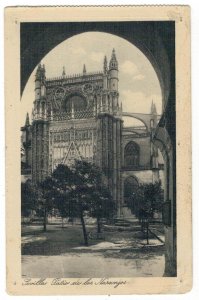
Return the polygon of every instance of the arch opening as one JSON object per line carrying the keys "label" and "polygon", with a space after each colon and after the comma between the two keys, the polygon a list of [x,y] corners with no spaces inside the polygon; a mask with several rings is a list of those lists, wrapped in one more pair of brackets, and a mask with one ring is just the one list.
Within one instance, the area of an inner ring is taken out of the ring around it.
{"label": "arch opening", "polygon": [[[153,39],[151,39],[151,30],[149,24],[149,30],[144,31],[142,27],[142,34],[140,34],[139,28],[136,28],[136,23],[135,26],[136,30],[133,32],[136,34],[132,34],[132,31],[128,30],[123,30],[123,33],[118,34],[118,26],[113,26],[111,25],[113,29],[103,29],[107,26],[102,25],[105,27],[98,30],[100,32],[109,32],[113,33],[117,36],[123,37],[123,39],[125,35],[125,40],[136,46],[140,50],[142,51],[144,55],[148,58],[151,64],[156,72],[162,91],[163,111],[166,106],[168,96],[170,93],[170,79],[171,81],[171,85],[174,86],[176,81],[172,81],[170,77],[175,78],[175,72],[169,72],[171,65],[171,70],[175,71],[172,65],[172,58],[171,60],[172,52],[169,58],[165,51],[164,46],[159,37],[157,33],[154,28],[154,39],[155,43],[153,45]],[[63,29],[67,32],[63,35],[63,31],[60,35],[59,31],[53,31],[51,26],[50,32],[46,31],[46,41],[50,36],[51,45],[46,52],[42,56],[37,48],[37,51],[41,57],[38,60],[38,56],[32,55],[34,62],[34,67],[38,63],[41,58],[55,46],[67,38],[67,42],[72,37],[79,36],[80,32],[82,35],[82,31],[89,32],[87,25],[85,23],[84,29],[80,28],[78,32],[74,33],[75,31],[71,30],[69,34],[69,30]],[[25,69],[28,69],[32,71],[33,67],[29,61],[24,59],[27,52],[28,57],[29,53],[33,53],[26,48],[26,54],[22,53]],[[53,42],[53,36],[52,32],[56,32],[56,37]],[[93,28],[100,28],[100,26],[97,22]],[[32,47],[31,42],[29,48],[33,49],[37,47]],[[33,41],[35,45],[40,44],[34,41]],[[128,37],[128,31],[132,35]],[[42,43],[42,47],[45,48],[46,46]],[[92,21],[91,24],[90,31],[92,30]],[[27,111],[27,106],[25,109],[25,114]],[[169,181],[169,173],[167,176]],[[164,38],[163,33],[161,38]],[[151,26],[155,28],[154,24]],[[36,57],[36,64],[34,58]],[[22,68],[22,75],[23,73],[23,66]],[[30,97],[29,97],[29,99],[35,99]],[[162,66],[160,65],[163,61]],[[146,38],[148,34],[148,39]],[[172,111],[172,106],[170,106]],[[76,28],[79,26],[75,26]],[[175,99],[175,97],[172,98]]]}
{"label": "arch opening", "polygon": [[126,178],[124,182],[124,204],[131,207],[132,209],[133,214],[135,210],[135,201],[134,196],[136,193],[138,189],[139,185],[139,183],[136,177],[134,176],[130,176]]}
{"label": "arch opening", "polygon": [[[65,77],[69,76],[73,74],[81,73],[81,66],[84,62],[86,65],[86,71],[88,74],[103,69],[103,59],[105,54],[109,59],[111,52],[110,44],[114,46],[116,50],[117,57],[119,64],[120,77],[119,84],[120,95],[123,105],[123,111],[127,111],[149,113],[150,111],[151,102],[154,98],[158,105],[159,114],[162,112],[162,99],[163,99],[160,80],[153,64],[145,52],[140,49],[137,44],[117,34],[112,34],[105,31],[85,31],[87,32],[73,34],[65,40],[61,42],[46,55],[42,60],[46,67],[46,77],[51,78],[57,76],[58,79],[61,75],[63,66],[65,66]],[[30,88],[28,91],[28,97],[26,94],[27,87],[26,86],[22,98],[22,102],[24,102],[24,97],[27,102],[34,101],[34,95],[30,96]],[[35,71],[34,70],[29,80],[31,80],[33,86]],[[29,102],[28,109],[31,115],[32,108]],[[59,55],[63,49],[65,54],[63,57]],[[27,112],[27,104],[22,104],[22,106],[26,107],[25,111]],[[51,66],[53,60],[53,69]],[[149,84],[149,89],[147,88],[147,84]],[[96,42],[92,40],[96,38]],[[140,63],[137,65],[137,60]],[[143,91],[139,92],[141,88]]]}
{"label": "arch opening", "polygon": [[69,113],[70,112],[73,110],[75,112],[77,112],[86,110],[87,106],[87,102],[85,98],[80,95],[76,94],[73,94],[66,98],[64,102],[64,110]]}
{"label": "arch opening", "polygon": [[[47,25],[48,24],[43,24],[45,35],[48,37],[49,43],[45,44],[40,51],[37,51],[37,56],[33,55],[34,59],[32,63],[35,67],[44,56],[50,51],[54,48],[62,43],[66,40],[70,40],[72,38],[89,32],[94,34],[98,33],[102,33],[106,34],[110,36],[114,35],[130,43],[136,47],[145,55],[152,65],[157,75],[162,91],[162,98],[166,103],[170,90],[170,70],[169,59],[164,45],[159,35],[158,26],[157,27],[147,22],[138,22],[141,24],[138,24],[135,22],[131,24],[123,23],[124,29],[126,26],[132,29],[120,31],[120,27],[115,23],[116,26],[111,25],[109,21],[108,23],[97,22],[94,27],[92,22],[88,22],[81,26],[81,22],[75,29],[71,23],[71,30],[69,30],[67,22],[53,25],[59,27],[53,32],[56,32],[56,36],[52,34],[52,27]],[[40,34],[32,36],[33,43],[40,46]],[[23,57],[28,56],[27,45],[24,50]],[[155,45],[153,45],[151,38],[151,34],[155,35],[154,42],[155,40]],[[22,67],[22,74],[28,72],[27,68],[24,68],[24,73]],[[22,32],[25,32],[26,30],[25,26],[22,26]],[[160,59],[162,63],[162,57],[164,57],[164,64],[160,63]],[[154,53],[154,46],[159,49],[157,50]],[[31,50],[31,42],[29,46]],[[37,62],[34,60],[38,60]],[[30,70],[30,64],[29,67]]]}

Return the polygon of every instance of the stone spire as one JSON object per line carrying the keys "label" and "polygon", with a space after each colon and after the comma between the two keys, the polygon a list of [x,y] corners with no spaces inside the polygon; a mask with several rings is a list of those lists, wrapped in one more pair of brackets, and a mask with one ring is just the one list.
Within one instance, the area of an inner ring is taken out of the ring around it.
{"label": "stone spire", "polygon": [[27,113],[26,117],[25,126],[30,126],[29,115],[29,113]]}
{"label": "stone spire", "polygon": [[62,76],[65,76],[66,75],[65,70],[65,66],[63,66]]}
{"label": "stone spire", "polygon": [[155,115],[156,114],[157,114],[156,106],[154,102],[154,111],[153,109]]}
{"label": "stone spire", "polygon": [[86,73],[86,67],[84,63],[83,68],[83,75],[87,74]]}
{"label": "stone spire", "polygon": [[45,81],[45,75],[46,69],[45,71],[45,67],[44,63],[43,66],[40,62],[39,64],[36,71],[35,80]]}
{"label": "stone spire", "polygon": [[151,107],[151,114],[153,114],[153,100],[152,98]]}
{"label": "stone spire", "polygon": [[151,108],[151,114],[157,114],[156,106],[155,103],[154,104],[152,99]]}
{"label": "stone spire", "polygon": [[120,104],[120,110],[122,114],[123,109],[122,102]]}
{"label": "stone spire", "polygon": [[105,55],[104,60],[104,68],[103,69],[105,74],[106,74],[108,69],[107,64],[107,57]]}
{"label": "stone spire", "polygon": [[41,78],[41,75],[42,67],[40,62],[37,68],[35,76],[36,78],[36,80]]}
{"label": "stone spire", "polygon": [[118,70],[118,63],[116,57],[115,50],[113,47],[111,59],[109,65],[109,70],[114,70],[112,69]]}

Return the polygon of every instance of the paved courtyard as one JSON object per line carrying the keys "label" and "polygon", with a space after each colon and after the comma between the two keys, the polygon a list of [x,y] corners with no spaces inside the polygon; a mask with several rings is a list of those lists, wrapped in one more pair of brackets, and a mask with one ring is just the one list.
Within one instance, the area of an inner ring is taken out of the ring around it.
{"label": "paved courtyard", "polygon": [[[142,231],[141,233],[138,227],[131,227],[121,231],[113,227],[104,229],[103,239],[99,240],[95,239],[89,240],[89,247],[84,246],[83,242],[82,229],[80,225],[68,225],[64,228],[61,228],[61,225],[52,225],[48,225],[47,232],[42,232],[42,226],[38,225],[26,225],[22,227],[22,277],[27,278],[75,277],[77,278],[86,277],[139,277],[148,276],[161,277],[164,273],[164,266],[165,262],[164,255],[164,244],[150,235],[149,244],[147,247]],[[94,225],[89,225],[86,230],[94,232],[95,228]]]}

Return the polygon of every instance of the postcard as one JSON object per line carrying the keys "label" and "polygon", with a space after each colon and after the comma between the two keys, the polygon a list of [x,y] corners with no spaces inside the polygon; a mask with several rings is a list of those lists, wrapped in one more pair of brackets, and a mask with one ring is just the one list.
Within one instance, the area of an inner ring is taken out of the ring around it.
{"label": "postcard", "polygon": [[186,293],[192,286],[191,176],[191,110],[190,87],[190,8],[186,6],[127,6],[99,7],[91,6],[67,7],[5,7],[5,65],[6,141],[6,208],[7,260],[7,293],[14,295],[33,295],[168,294]]}

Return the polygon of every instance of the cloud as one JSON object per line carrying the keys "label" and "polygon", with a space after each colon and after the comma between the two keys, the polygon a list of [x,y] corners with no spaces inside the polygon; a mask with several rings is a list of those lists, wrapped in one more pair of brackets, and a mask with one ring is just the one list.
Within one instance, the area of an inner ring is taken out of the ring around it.
{"label": "cloud", "polygon": [[136,65],[131,61],[130,60],[126,60],[120,67],[120,70],[124,73],[130,75],[134,75],[138,73],[138,69]]}
{"label": "cloud", "polygon": [[138,68],[132,61],[128,60],[126,60],[120,67],[121,72],[130,76],[134,76],[131,78],[134,80],[142,80],[146,77],[144,75],[140,73]]}
{"label": "cloud", "polygon": [[133,80],[138,80],[139,81],[144,79],[146,77],[144,75],[140,74],[136,75],[133,77]]}
{"label": "cloud", "polygon": [[77,48],[73,48],[73,54],[77,55],[82,56],[86,55],[86,50],[82,47],[75,47]]}
{"label": "cloud", "polygon": [[146,95],[145,93],[141,92],[133,92],[132,90],[128,89],[126,90],[122,90],[120,93],[120,101],[122,101],[123,109],[124,112],[129,112],[146,113],[150,113],[151,106],[152,100],[156,105],[158,115],[159,114],[161,114],[161,95],[155,94]]}
{"label": "cloud", "polygon": [[95,51],[91,52],[89,56],[91,60],[93,60],[94,62],[101,63],[99,62],[103,63],[104,55],[104,53],[102,52],[93,52]]}

